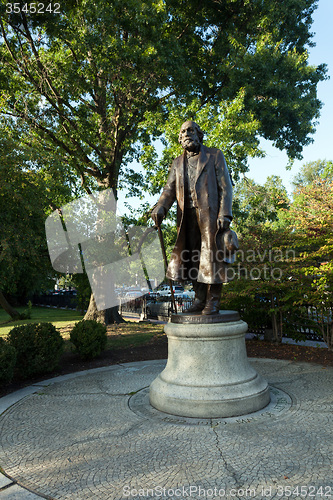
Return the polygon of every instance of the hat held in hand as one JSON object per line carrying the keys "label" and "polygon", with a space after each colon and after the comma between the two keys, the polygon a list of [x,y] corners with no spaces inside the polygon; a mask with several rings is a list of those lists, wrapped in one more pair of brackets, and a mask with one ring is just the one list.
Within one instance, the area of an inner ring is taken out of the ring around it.
{"label": "hat held in hand", "polygon": [[238,238],[236,233],[232,230],[228,229],[230,230],[225,231],[223,235],[223,240],[224,256],[224,261],[231,264],[235,261],[235,253],[239,248]]}

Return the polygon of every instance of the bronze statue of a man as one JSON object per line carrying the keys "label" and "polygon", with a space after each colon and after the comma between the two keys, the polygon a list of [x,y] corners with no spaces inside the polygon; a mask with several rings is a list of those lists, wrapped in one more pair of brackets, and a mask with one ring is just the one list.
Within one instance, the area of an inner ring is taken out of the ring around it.
{"label": "bronze statue of a man", "polygon": [[173,161],[167,182],[156,206],[152,212],[152,217],[156,225],[160,225],[174,201],[177,200],[177,240],[171,256],[167,272],[167,277],[175,281],[191,280],[195,293],[195,299],[193,305],[186,311],[208,315],[218,313],[222,287],[222,283],[227,281],[226,272],[227,263],[237,243],[236,235],[229,229],[232,218],[232,183],[222,151],[215,148],[209,148],[203,145],[203,133],[194,121],[186,121],[181,127],[178,140],[184,149],[184,153]]}

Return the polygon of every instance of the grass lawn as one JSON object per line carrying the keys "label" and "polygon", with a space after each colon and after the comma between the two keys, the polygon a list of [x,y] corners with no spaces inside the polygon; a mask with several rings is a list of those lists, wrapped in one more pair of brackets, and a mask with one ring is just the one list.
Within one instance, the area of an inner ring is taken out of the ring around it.
{"label": "grass lawn", "polygon": [[[54,324],[58,329],[67,326],[68,324],[80,321],[83,317],[78,311],[41,307],[37,307],[33,306],[31,310],[31,319],[13,321],[10,317],[4,310],[0,308],[0,336],[4,336],[8,334],[10,330],[16,326],[29,323],[50,322]],[[27,310],[27,307],[17,307],[18,312],[22,313]]]}
{"label": "grass lawn", "polygon": [[163,334],[164,325],[149,323],[140,323],[132,321],[130,321],[117,325],[109,325],[108,330],[108,338],[107,349],[112,349],[133,347],[137,347],[145,344],[151,340],[152,338]]}
{"label": "grass lawn", "polygon": [[[6,336],[13,327],[29,323],[50,322],[54,324],[57,328],[62,329],[62,335],[66,341],[65,347],[65,351],[71,351],[74,349],[72,345],[69,341],[69,330],[65,331],[67,326],[81,320],[83,317],[78,311],[33,306],[31,310],[31,319],[13,321],[3,309],[0,309],[0,336]],[[131,347],[135,347],[146,344],[154,337],[163,334],[163,325],[151,323],[140,323],[133,321],[128,321],[117,325],[109,325],[107,330],[108,338],[107,349],[118,349]],[[17,309],[21,314],[28,309],[25,307],[18,307]]]}

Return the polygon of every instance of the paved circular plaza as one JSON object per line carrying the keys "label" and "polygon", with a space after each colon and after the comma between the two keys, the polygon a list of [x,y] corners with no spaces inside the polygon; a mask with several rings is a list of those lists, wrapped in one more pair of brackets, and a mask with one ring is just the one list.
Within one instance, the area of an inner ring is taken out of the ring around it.
{"label": "paved circular plaza", "polygon": [[165,365],[165,361],[149,361],[113,366],[52,379],[0,399],[0,466],[4,474],[0,474],[0,500],[37,499],[41,497],[55,499],[99,499],[106,500],[150,498],[234,499],[253,498],[333,498],[333,369],[318,365],[275,360],[252,360],[253,367],[269,382],[271,389],[271,404],[262,411],[249,415],[227,419],[192,419],[164,414],[150,407],[148,400],[148,386]]}

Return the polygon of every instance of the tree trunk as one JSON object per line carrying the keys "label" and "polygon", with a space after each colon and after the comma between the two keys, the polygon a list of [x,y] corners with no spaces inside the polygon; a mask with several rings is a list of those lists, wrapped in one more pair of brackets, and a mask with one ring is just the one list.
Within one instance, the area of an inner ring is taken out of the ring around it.
{"label": "tree trunk", "polygon": [[13,320],[19,319],[20,315],[20,313],[10,305],[1,291],[0,292],[0,305],[10,316]]}
{"label": "tree trunk", "polygon": [[324,342],[326,343],[329,351],[333,351],[333,328],[332,313],[332,309],[330,306],[325,312],[321,311],[321,320],[319,323]]}
{"label": "tree trunk", "polygon": [[94,320],[106,325],[111,324],[118,323],[116,324],[126,322],[119,313],[118,310],[118,306],[99,311],[96,305],[93,294],[91,294],[89,306],[83,320]]}
{"label": "tree trunk", "polygon": [[[124,323],[125,321],[119,313],[118,310],[118,306],[99,311],[97,308],[93,293],[91,293],[89,306],[83,320],[94,320],[99,322],[105,325],[114,324]],[[110,181],[110,179],[98,180],[99,187],[103,188],[112,189],[116,201],[117,198],[117,191],[113,184]],[[106,200],[102,197],[103,191],[99,192],[98,202],[99,210],[101,210]],[[103,216],[99,220],[103,227]],[[102,243],[104,239],[100,239],[100,243]]]}

